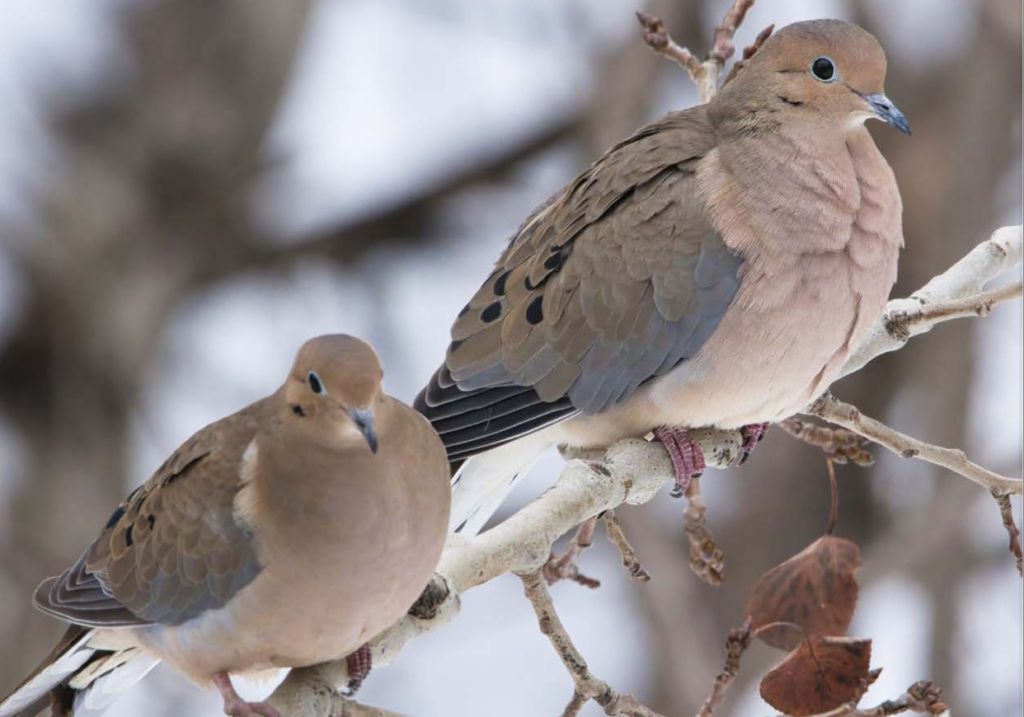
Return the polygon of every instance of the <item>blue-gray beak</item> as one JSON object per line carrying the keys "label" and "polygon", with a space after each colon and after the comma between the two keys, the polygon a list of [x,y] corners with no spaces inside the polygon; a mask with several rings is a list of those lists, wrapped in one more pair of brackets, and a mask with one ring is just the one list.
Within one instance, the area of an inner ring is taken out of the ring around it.
{"label": "blue-gray beak", "polygon": [[378,449],[378,440],[374,424],[373,415],[370,411],[364,410],[353,410],[348,413],[367,442],[372,453],[376,453]]}
{"label": "blue-gray beak", "polygon": [[909,136],[911,132],[909,124],[905,116],[889,99],[885,94],[878,93],[863,96],[871,107],[876,117],[888,123],[900,131]]}

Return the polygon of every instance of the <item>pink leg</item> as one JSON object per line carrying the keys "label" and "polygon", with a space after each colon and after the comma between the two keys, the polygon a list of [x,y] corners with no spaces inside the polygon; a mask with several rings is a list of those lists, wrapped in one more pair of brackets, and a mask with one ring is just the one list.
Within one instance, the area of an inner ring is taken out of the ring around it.
{"label": "pink leg", "polygon": [[668,452],[675,472],[676,480],[670,494],[674,497],[680,497],[686,492],[692,479],[701,475],[706,466],[702,451],[699,445],[691,440],[685,431],[678,428],[659,426],[653,430],[656,439],[662,443]]}
{"label": "pink leg", "polygon": [[747,461],[750,455],[767,433],[771,423],[763,423],[761,424],[752,424],[746,425],[741,428],[741,432],[744,440],[741,449],[741,456],[739,462],[740,466]]}
{"label": "pink leg", "polygon": [[240,697],[235,690],[227,673],[217,673],[212,680],[222,696],[224,713],[229,717],[282,717],[279,711],[265,702],[247,702]]}
{"label": "pink leg", "polygon": [[349,674],[348,689],[350,694],[355,694],[361,686],[366,677],[368,676],[372,668],[372,655],[368,644],[363,644],[354,652],[347,656],[347,665]]}

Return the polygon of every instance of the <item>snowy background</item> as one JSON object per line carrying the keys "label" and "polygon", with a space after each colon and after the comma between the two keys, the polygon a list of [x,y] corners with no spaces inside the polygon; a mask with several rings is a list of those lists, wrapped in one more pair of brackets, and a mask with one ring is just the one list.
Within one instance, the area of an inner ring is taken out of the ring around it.
{"label": "snowy background", "polygon": [[[61,627],[27,607],[33,585],[75,558],[119,499],[195,429],[275,389],[302,340],[322,332],[349,332],[371,341],[383,357],[388,392],[410,402],[444,355],[450,322],[487,273],[508,236],[530,210],[607,146],[647,120],[697,101],[683,73],[643,51],[632,15],[638,0],[317,0],[299,20],[263,2],[231,2],[194,38],[173,28],[170,0],[4,0],[0,24],[0,640],[0,694],[12,687],[49,649]],[[843,468],[840,533],[858,540],[865,554],[861,600],[851,634],[874,638],[873,665],[886,668],[864,703],[893,697],[918,678],[938,680],[957,715],[1021,715],[1021,590],[992,499],[949,473],[883,455],[872,469]],[[762,0],[749,15],[736,44],[747,44],[763,26],[819,17],[855,19],[876,32],[889,52],[888,94],[907,114],[915,131],[909,140],[878,125],[872,130],[895,167],[906,205],[907,246],[897,292],[909,292],[1002,224],[1021,222],[1020,5],[1011,1]],[[718,473],[705,482],[712,526],[726,548],[730,577],[718,591],[696,583],[686,566],[679,505],[665,497],[622,517],[655,580],[634,586],[600,537],[581,565],[604,584],[595,592],[567,583],[553,589],[557,607],[594,673],[671,715],[691,714],[710,688],[728,627],[740,624],[743,593],[757,575],[819,536],[827,500],[821,457],[776,431],[744,470]],[[1017,301],[984,320],[940,329],[835,388],[840,396],[924,439],[962,446],[980,463],[1011,476],[1021,472],[1022,306]],[[539,631],[517,580],[508,576],[471,592],[456,622],[411,644],[396,664],[371,675],[360,699],[412,715],[556,715],[571,696],[571,682]],[[220,699],[159,668],[109,713],[218,715]],[[725,3],[676,0],[644,6],[666,18],[677,37],[702,51]],[[757,694],[757,674],[779,656],[758,645],[724,714],[769,714]],[[215,177],[225,219],[194,209],[214,191],[146,170],[174,155],[186,177]],[[549,485],[560,461],[551,455],[516,492],[509,511]],[[254,76],[252,86],[227,80],[224,102],[184,71]],[[246,57],[235,66],[210,46],[224,39]],[[288,78],[262,99],[262,42],[267,48],[267,84]],[[249,12],[253,26],[220,28],[217,22]],[[268,121],[232,102],[252,97]],[[272,685],[246,683],[245,696],[265,695]],[[173,96],[160,78],[176,72]]]}

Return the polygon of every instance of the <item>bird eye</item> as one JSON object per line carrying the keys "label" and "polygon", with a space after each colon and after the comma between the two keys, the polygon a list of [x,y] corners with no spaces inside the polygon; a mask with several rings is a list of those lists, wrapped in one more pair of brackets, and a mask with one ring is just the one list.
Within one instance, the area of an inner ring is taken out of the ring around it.
{"label": "bird eye", "polygon": [[825,56],[820,56],[813,61],[810,68],[811,72],[816,79],[823,82],[832,82],[837,78],[837,74],[834,62],[829,58]]}
{"label": "bird eye", "polygon": [[310,388],[315,394],[324,394],[324,386],[318,375],[314,371],[310,371],[307,376],[307,381]]}

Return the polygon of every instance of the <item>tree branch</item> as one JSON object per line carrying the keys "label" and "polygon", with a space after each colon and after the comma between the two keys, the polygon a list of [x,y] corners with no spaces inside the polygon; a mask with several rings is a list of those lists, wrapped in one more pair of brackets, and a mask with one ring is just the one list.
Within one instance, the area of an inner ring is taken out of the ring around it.
{"label": "tree branch", "polygon": [[[718,79],[726,63],[735,53],[733,38],[748,11],[754,5],[754,0],[735,0],[724,16],[722,23],[715,28],[714,44],[706,59],[702,62],[688,49],[677,44],[673,39],[660,19],[642,11],[636,13],[642,28],[642,38],[654,51],[676,62],[685,69],[696,86],[702,103],[710,101],[718,92]],[[758,40],[748,49],[749,55],[744,53],[744,59],[748,59],[760,46],[770,33],[770,28],[758,35]]]}
{"label": "tree branch", "polygon": [[623,560],[623,565],[627,570],[632,578],[641,582],[646,582],[650,580],[650,576],[639,560],[634,549],[627,539],[614,511],[610,509],[604,513],[605,528],[608,538],[617,548]]}
{"label": "tree branch", "polygon": [[[886,717],[907,712],[923,713],[937,715],[948,714],[948,706],[941,701],[942,689],[927,681],[919,681],[910,686],[907,691],[894,700],[887,700],[872,708],[859,709],[854,705],[844,705],[828,712],[819,714],[811,717]],[[787,717],[784,715],[777,715],[774,717]]]}
{"label": "tree branch", "polygon": [[590,672],[586,661],[576,648],[555,610],[544,576],[540,569],[519,575],[524,587],[525,594],[536,614],[541,632],[547,637],[575,683],[575,689],[573,697],[563,714],[577,714],[587,700],[591,700],[600,705],[607,715],[622,715],[628,717],[663,717],[643,704],[631,695],[618,693],[606,682],[596,677]]}
{"label": "tree branch", "polygon": [[701,707],[696,717],[712,717],[714,712],[724,699],[731,683],[739,671],[741,657],[750,644],[752,635],[749,619],[741,628],[730,631],[726,643],[726,659],[721,673],[716,676],[711,693]]}
{"label": "tree branch", "polygon": [[1022,480],[1002,476],[970,461],[962,450],[945,448],[923,442],[889,427],[877,420],[862,414],[855,406],[838,400],[830,393],[826,393],[807,408],[808,412],[824,420],[844,427],[866,437],[904,458],[916,458],[946,468],[999,495],[1020,495],[1022,491]]}

